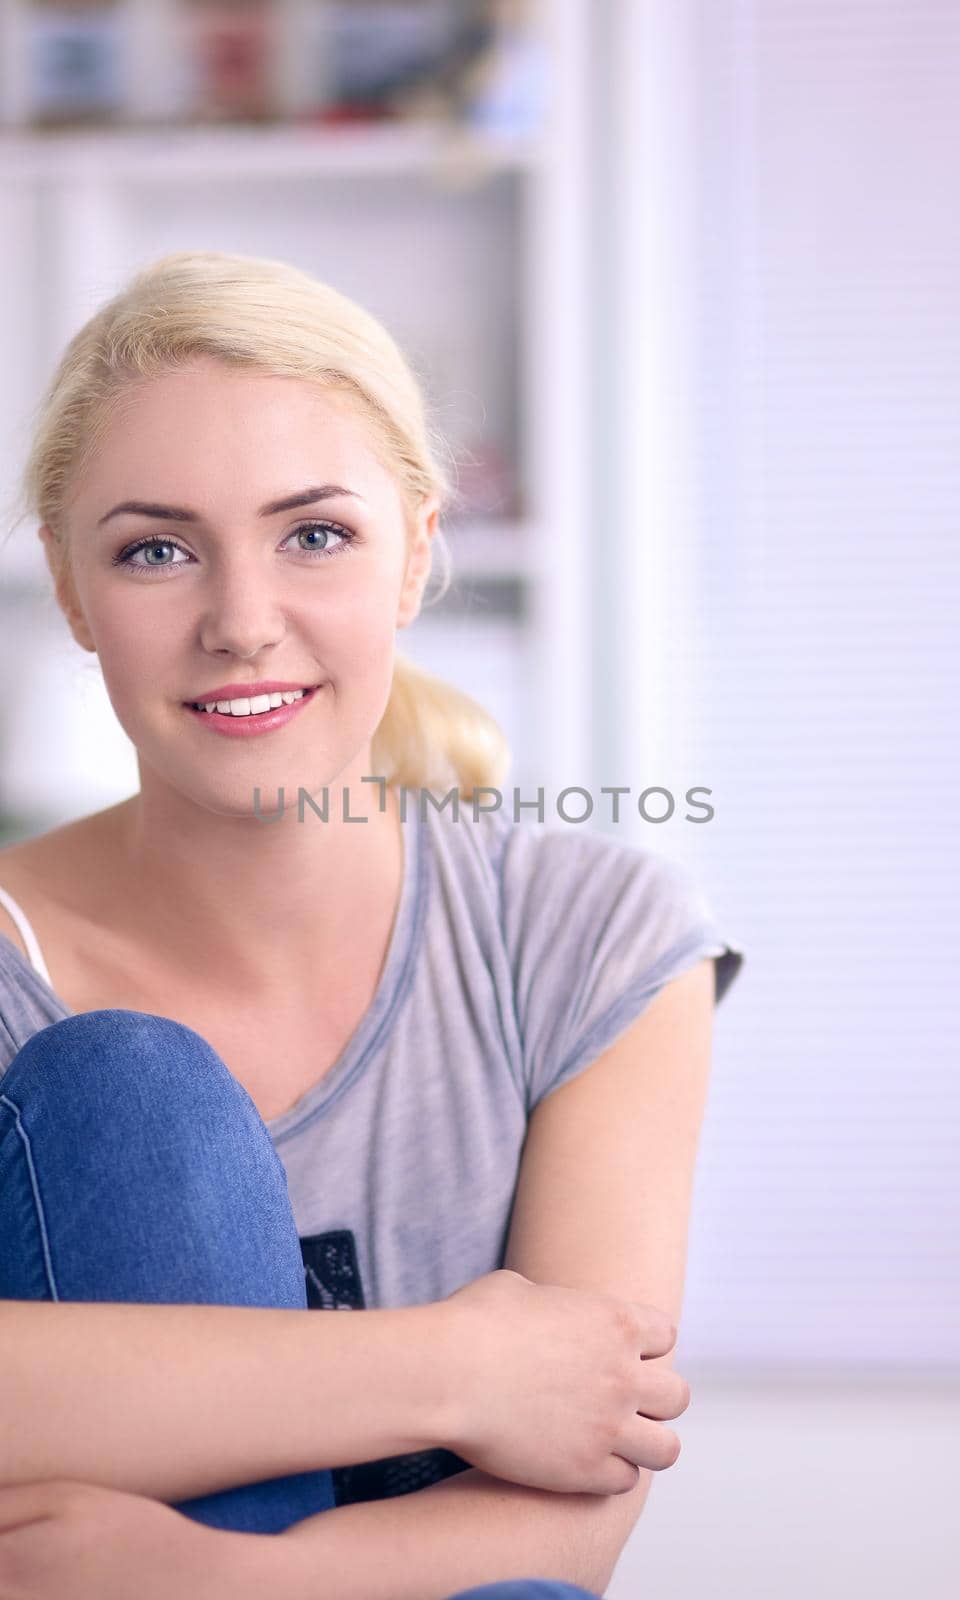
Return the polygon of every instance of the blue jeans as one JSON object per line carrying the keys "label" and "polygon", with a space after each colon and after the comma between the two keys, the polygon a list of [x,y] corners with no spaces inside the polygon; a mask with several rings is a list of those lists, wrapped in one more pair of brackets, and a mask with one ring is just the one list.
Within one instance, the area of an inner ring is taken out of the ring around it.
{"label": "blue jeans", "polygon": [[[35,1033],[17,1053],[0,1081],[0,1299],[219,1304],[307,1309],[304,1270],[296,1224],[289,1203],[285,1170],[253,1102],[211,1045],[192,1029],[166,1018],[111,1008],[69,1016]],[[175,1510],[215,1528],[273,1534],[335,1505],[331,1472],[325,1468],[242,1485],[175,1503]],[[480,1585],[447,1600],[597,1600],[590,1592],[564,1582],[534,1578]]]}

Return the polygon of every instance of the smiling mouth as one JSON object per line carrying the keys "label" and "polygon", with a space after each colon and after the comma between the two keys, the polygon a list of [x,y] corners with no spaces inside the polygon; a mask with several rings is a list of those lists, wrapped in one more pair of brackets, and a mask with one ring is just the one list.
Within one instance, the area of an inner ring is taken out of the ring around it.
{"label": "smiling mouth", "polygon": [[245,700],[237,696],[233,701],[209,702],[183,702],[186,707],[201,714],[226,716],[239,720],[253,720],[312,697],[322,685],[315,685],[300,690],[254,696]]}

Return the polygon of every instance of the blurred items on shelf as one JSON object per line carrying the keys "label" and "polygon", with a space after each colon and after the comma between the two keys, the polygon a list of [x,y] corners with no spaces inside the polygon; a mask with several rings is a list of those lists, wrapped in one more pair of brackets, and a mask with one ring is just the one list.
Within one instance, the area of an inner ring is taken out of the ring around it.
{"label": "blurred items on shelf", "polygon": [[113,125],[294,122],[319,125],[395,121],[439,122],[510,135],[536,133],[546,106],[546,53],[535,24],[536,0],[0,0],[0,126],[58,128]]}
{"label": "blurred items on shelf", "polygon": [[177,56],[183,66],[183,118],[190,122],[229,121],[260,122],[274,119],[278,110],[274,93],[274,65],[278,51],[282,7],[270,0],[179,0],[180,27]]}
{"label": "blurred items on shelf", "polygon": [[130,10],[119,0],[32,0],[22,8],[20,18],[7,18],[7,49],[11,44],[12,23],[21,22],[22,105],[25,120],[36,126],[111,122],[128,112]]}
{"label": "blurred items on shelf", "polygon": [[471,63],[460,82],[462,120],[473,127],[490,133],[518,136],[537,134],[547,116],[549,87],[546,56],[542,41],[535,35],[529,0],[497,0],[485,8],[490,14],[491,30],[486,47]]}
{"label": "blurred items on shelf", "polygon": [[320,36],[327,60],[327,101],[321,113],[323,120],[372,120],[400,116],[424,117],[456,115],[460,80],[479,56],[491,49],[495,33],[488,15],[491,6],[475,0],[420,0],[420,4],[397,0],[336,0],[321,7],[318,18]]}

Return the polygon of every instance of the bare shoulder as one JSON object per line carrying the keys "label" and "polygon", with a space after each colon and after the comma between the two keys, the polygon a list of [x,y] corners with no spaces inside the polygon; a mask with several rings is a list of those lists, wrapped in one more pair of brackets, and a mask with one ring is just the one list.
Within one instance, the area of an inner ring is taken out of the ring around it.
{"label": "bare shoulder", "polygon": [[[0,848],[0,888],[15,900],[29,918],[31,914],[28,908],[44,881],[44,870],[37,865],[44,836]],[[23,954],[28,956],[26,944],[12,913],[4,903],[0,900],[0,935],[6,938]]]}
{"label": "bare shoulder", "polygon": [[[54,828],[25,840],[0,848],[0,885],[18,904],[32,924],[38,911],[45,915],[58,909],[77,908],[82,901],[82,887],[103,848],[116,806]],[[0,901],[0,935],[7,937],[22,953],[27,954],[25,942],[10,911]]]}

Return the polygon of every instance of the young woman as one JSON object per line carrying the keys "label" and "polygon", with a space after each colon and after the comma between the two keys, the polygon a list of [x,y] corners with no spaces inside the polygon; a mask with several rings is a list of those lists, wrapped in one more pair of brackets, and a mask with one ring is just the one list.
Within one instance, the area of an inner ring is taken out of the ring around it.
{"label": "young woman", "polygon": [[656,1472],[674,1463],[689,1389],[670,1364],[680,1310],[692,1168],[707,1087],[712,1011],[743,959],[719,934],[693,880],[665,860],[608,837],[513,822],[500,730],[476,704],[396,654],[396,633],[419,613],[449,492],[414,375],[382,325],[339,293],[279,261],[187,251],[145,268],[70,341],[41,408],[24,481],[63,614],[79,646],[96,654],[115,712],[137,751],[140,790],[128,800],[0,852],[0,1588],[28,1600],[240,1600],[246,1595],[354,1600],[553,1600],[603,1591]]}

